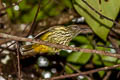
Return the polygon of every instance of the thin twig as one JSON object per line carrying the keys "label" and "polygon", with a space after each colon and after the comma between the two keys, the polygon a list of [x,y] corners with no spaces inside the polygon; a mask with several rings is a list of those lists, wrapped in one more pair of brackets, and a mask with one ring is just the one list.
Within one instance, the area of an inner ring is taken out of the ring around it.
{"label": "thin twig", "polygon": [[[27,36],[33,33],[34,33],[35,30],[37,26],[35,26],[35,25],[37,18],[40,8],[43,8],[43,5],[42,7],[40,6],[41,0],[40,0],[38,4],[38,8],[33,21],[31,28]],[[36,38],[42,34],[46,32],[46,31],[47,30],[43,31],[36,35],[34,38]],[[44,5],[44,6],[49,5],[47,4],[51,1],[50,0]],[[53,1],[54,0],[52,0],[52,1]]]}
{"label": "thin twig", "polygon": [[84,75],[91,74],[96,72],[105,70],[112,69],[119,67],[120,67],[120,64],[116,64],[118,65],[108,66],[110,67],[104,67],[92,70],[78,73],[71,74],[58,76],[59,77],[54,77],[48,80],[58,80],[68,78],[75,77],[80,75]]}
{"label": "thin twig", "polygon": [[102,79],[104,80],[108,80],[112,72],[113,71],[108,71],[104,78]]}
{"label": "thin twig", "polygon": [[[14,42],[15,43],[12,43],[5,48],[6,49],[13,45],[14,44],[16,43]],[[0,52],[1,54],[4,50],[4,49],[3,47],[2,50]]]}
{"label": "thin twig", "polygon": [[67,46],[59,44],[55,44],[44,41],[36,39],[37,40],[28,38],[21,37],[10,35],[4,33],[0,33],[0,37],[5,38],[6,38],[18,41],[24,41],[36,43],[48,46],[53,47],[60,49],[63,49],[75,51],[80,52],[91,53],[95,54],[94,53],[101,55],[109,56],[113,57],[120,58],[120,55],[118,54],[113,54],[109,52],[99,50],[89,49],[84,49],[76,47]]}
{"label": "thin twig", "polygon": [[[1,40],[0,45],[3,44],[7,43],[8,42],[13,41],[10,39],[6,39],[2,41]],[[3,49],[0,51],[1,54],[4,50],[5,49],[6,49],[15,44],[17,42],[13,42],[15,43],[12,43],[5,48],[0,47]],[[26,26],[22,32],[23,34],[25,30],[28,26],[27,24]],[[8,49],[11,51],[14,51],[12,50]]]}
{"label": "thin twig", "polygon": [[72,69],[79,73],[82,71],[80,71],[69,63],[67,63],[67,67],[68,66]]}
{"label": "thin twig", "polygon": [[17,58],[18,66],[17,64],[18,72],[18,80],[21,80],[21,75],[20,62],[20,55],[19,57],[20,53],[19,49],[20,47],[18,41],[16,45],[17,47],[16,46],[17,50]]}
{"label": "thin twig", "polygon": [[38,4],[38,6],[34,19],[30,29],[30,31],[29,31],[27,36],[33,33],[36,27],[35,24],[36,26],[36,22],[37,18],[40,8],[40,4],[41,0],[40,0]]}
{"label": "thin twig", "polygon": [[112,46],[116,51],[119,55],[120,53],[119,51],[120,51],[118,42],[117,41],[117,40],[110,36],[108,36],[109,41],[111,42]]}
{"label": "thin twig", "polygon": [[25,32],[27,28],[30,24],[29,22],[25,27],[23,31],[21,32],[24,33]]}
{"label": "thin twig", "polygon": [[88,7],[99,15],[104,18],[108,20],[113,22],[114,23],[119,27],[120,27],[120,24],[114,20],[108,17],[107,17],[100,13],[96,10],[89,4],[86,2],[88,1],[82,0]]}
{"label": "thin twig", "polygon": [[[81,71],[76,68],[69,63],[66,64],[72,69],[79,73],[81,73]],[[89,76],[85,75],[84,75],[88,80],[92,80]]]}
{"label": "thin twig", "polygon": [[0,52],[1,55],[2,50],[7,50],[12,52],[16,52],[15,49],[11,49],[7,47],[1,47],[0,45],[0,49],[2,49]]}

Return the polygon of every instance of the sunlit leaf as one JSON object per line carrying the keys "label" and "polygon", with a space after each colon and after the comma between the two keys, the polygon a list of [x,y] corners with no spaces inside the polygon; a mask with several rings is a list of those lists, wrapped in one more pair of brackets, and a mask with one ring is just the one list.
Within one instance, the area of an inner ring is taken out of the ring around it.
{"label": "sunlit leaf", "polygon": [[[91,54],[80,52],[74,52],[68,56],[67,61],[74,63],[84,64],[87,63],[91,56]],[[81,48],[92,48],[92,46],[88,45],[86,45]]]}
{"label": "sunlit leaf", "polygon": [[90,43],[86,36],[78,36],[74,38],[73,41],[75,41],[81,44],[89,44]]}
{"label": "sunlit leaf", "polygon": [[99,71],[98,73],[102,79],[103,75],[104,77],[105,72],[106,71]]}
{"label": "sunlit leaf", "polygon": [[[66,64],[65,69],[66,73],[70,74],[76,71],[74,70],[67,65]],[[79,65],[72,65],[71,63],[72,67],[75,67],[73,68],[77,70],[78,69],[79,71],[80,67]]]}

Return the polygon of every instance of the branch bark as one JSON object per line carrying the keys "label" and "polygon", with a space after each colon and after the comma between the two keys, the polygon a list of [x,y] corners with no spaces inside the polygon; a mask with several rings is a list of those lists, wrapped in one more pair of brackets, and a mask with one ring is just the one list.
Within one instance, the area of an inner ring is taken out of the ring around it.
{"label": "branch bark", "polygon": [[75,77],[81,75],[85,75],[94,73],[100,71],[104,70],[113,69],[119,67],[120,67],[120,64],[116,64],[118,65],[108,66],[110,67],[104,67],[92,70],[78,73],[71,74],[63,75],[56,77],[51,78],[50,80],[58,80],[68,78]]}
{"label": "branch bark", "polygon": [[14,40],[19,41],[24,41],[36,43],[49,46],[52,47],[58,48],[59,49],[63,49],[75,51],[80,52],[90,53],[94,54],[95,53],[101,55],[109,56],[113,57],[120,58],[120,55],[118,54],[114,54],[109,52],[98,50],[90,49],[86,49],[75,47],[66,46],[58,44],[55,44],[44,41],[36,39],[37,40],[33,39],[27,38],[15,36],[3,33],[0,33],[0,37]]}

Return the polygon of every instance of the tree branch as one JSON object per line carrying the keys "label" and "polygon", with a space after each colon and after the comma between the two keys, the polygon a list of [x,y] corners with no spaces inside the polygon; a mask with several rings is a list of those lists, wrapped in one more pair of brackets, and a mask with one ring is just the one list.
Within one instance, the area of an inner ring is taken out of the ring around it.
{"label": "tree branch", "polygon": [[65,46],[63,45],[50,43],[48,42],[36,39],[37,40],[28,38],[21,37],[10,35],[4,33],[0,33],[0,37],[5,38],[6,38],[18,41],[24,41],[36,43],[49,46],[52,47],[58,48],[59,49],[63,49],[75,51],[80,52],[90,53],[94,54],[95,53],[101,55],[109,56],[113,57],[120,58],[120,55],[118,54],[113,54],[109,52],[98,50],[88,49],[84,49],[76,47]]}
{"label": "tree branch", "polygon": [[116,64],[118,65],[108,66],[110,67],[104,67],[92,70],[84,72],[77,73],[65,75],[63,75],[56,77],[51,78],[50,80],[58,80],[68,78],[75,77],[81,75],[85,75],[94,73],[100,71],[104,70],[113,69],[119,67],[120,67],[120,64]]}

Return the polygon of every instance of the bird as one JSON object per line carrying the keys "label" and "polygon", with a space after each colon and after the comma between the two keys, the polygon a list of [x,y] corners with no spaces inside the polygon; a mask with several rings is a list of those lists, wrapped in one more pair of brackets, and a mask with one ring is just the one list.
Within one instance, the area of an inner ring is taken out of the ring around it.
{"label": "bird", "polygon": [[[63,45],[68,46],[71,40],[77,36],[80,32],[80,27],[76,25],[71,25],[69,26],[55,26],[50,29],[46,32],[42,34],[39,38],[41,40],[46,41],[50,43],[60,44]],[[23,56],[30,56],[38,54],[42,54],[46,53],[53,54],[58,53],[58,52],[62,50],[60,49],[54,48],[49,46],[43,45],[37,43],[33,43],[29,45],[25,45],[21,46],[20,51]]]}

